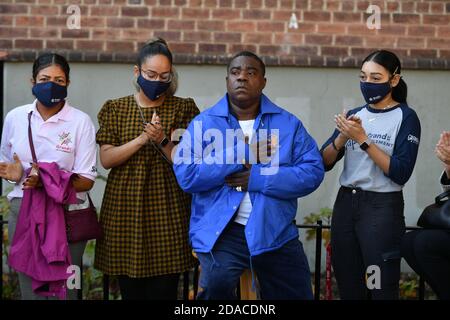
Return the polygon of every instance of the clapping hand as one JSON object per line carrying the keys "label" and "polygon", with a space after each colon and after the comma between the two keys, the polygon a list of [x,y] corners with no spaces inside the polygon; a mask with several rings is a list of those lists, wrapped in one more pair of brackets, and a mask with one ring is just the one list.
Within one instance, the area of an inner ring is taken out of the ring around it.
{"label": "clapping hand", "polygon": [[346,116],[345,109],[341,114],[335,115],[334,120],[336,124],[336,128],[340,133],[343,138],[347,139],[351,139],[359,143],[364,142],[367,138],[366,132],[362,126],[362,122],[360,118],[354,115]]}
{"label": "clapping hand", "polygon": [[443,163],[446,168],[450,169],[450,133],[449,131],[445,131],[441,133],[440,138],[435,148],[435,152],[437,156]]}

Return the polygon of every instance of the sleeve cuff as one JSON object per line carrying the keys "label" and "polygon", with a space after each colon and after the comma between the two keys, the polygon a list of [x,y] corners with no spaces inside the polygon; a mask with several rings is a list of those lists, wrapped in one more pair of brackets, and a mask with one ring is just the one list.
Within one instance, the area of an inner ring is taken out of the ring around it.
{"label": "sleeve cuff", "polygon": [[257,192],[259,192],[263,190],[265,185],[265,181],[266,177],[260,174],[261,166],[256,164],[252,165],[248,184],[248,191]]}
{"label": "sleeve cuff", "polygon": [[446,171],[443,171],[443,172],[441,176],[440,182],[443,188],[448,190],[449,188],[450,190],[450,177],[447,176]]}
{"label": "sleeve cuff", "polygon": [[97,174],[89,174],[81,173],[73,172],[83,177],[91,180],[94,181],[96,180]]}

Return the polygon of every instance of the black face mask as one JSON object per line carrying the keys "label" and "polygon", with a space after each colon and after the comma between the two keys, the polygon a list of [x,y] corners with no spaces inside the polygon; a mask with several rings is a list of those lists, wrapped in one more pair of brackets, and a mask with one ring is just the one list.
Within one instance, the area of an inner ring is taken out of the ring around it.
{"label": "black face mask", "polygon": [[150,80],[145,79],[142,75],[139,75],[137,82],[140,87],[148,98],[153,101],[158,99],[170,86],[171,82],[152,81]]}
{"label": "black face mask", "polygon": [[360,81],[360,88],[363,96],[367,104],[375,104],[383,100],[392,89],[389,81],[382,83],[373,83]]}
{"label": "black face mask", "polygon": [[67,97],[67,86],[63,86],[51,81],[46,82],[37,83],[33,86],[32,91],[33,94],[42,105],[49,108],[53,107],[57,105]]}

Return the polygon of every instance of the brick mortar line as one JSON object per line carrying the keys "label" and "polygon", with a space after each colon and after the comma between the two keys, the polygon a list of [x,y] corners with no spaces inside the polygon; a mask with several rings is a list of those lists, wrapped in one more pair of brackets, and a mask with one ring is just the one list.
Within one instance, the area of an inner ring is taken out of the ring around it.
{"label": "brick mortar line", "polygon": [[[342,68],[358,68],[363,58],[359,56],[353,57],[340,57],[318,56],[319,55],[304,57],[291,55],[282,57],[274,56],[260,55],[268,66],[293,67]],[[135,54],[106,52],[84,51],[71,51],[57,51],[68,58],[69,62],[77,62],[120,63],[134,63],[136,56]],[[424,70],[450,70],[450,58],[406,58],[402,59],[403,69]],[[198,54],[194,55],[190,54],[174,54],[174,64],[180,64],[197,65],[201,64],[208,65],[225,65],[231,55]],[[23,51],[12,51],[8,52],[4,56],[0,50],[0,60],[6,62],[32,62],[36,57],[39,52],[43,52],[46,50],[36,51],[25,50]],[[327,65],[330,61],[331,65]]]}

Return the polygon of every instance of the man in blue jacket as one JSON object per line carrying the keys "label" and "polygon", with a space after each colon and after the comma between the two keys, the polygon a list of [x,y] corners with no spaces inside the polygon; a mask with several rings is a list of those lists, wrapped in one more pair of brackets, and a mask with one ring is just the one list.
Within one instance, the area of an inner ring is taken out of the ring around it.
{"label": "man in blue jacket", "polygon": [[243,271],[248,268],[257,276],[261,299],[312,299],[310,271],[294,221],[297,209],[297,199],[313,192],[323,180],[324,172],[321,156],[315,143],[298,118],[272,103],[262,92],[266,83],[264,62],[253,53],[244,51],[234,56],[227,67],[227,93],[217,104],[203,112],[194,119],[184,133],[174,155],[174,170],[179,184],[183,190],[193,194],[189,236],[192,246],[201,264],[200,291],[197,299],[236,299],[236,286]]}

